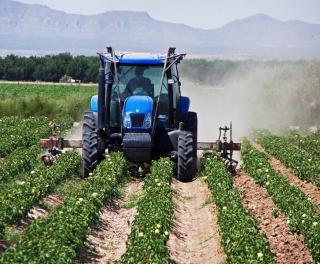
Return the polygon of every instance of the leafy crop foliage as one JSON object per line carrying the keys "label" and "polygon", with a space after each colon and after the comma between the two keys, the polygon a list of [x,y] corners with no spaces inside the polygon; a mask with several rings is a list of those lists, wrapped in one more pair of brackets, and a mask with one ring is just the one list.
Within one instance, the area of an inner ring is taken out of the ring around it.
{"label": "leafy crop foliage", "polygon": [[74,119],[79,119],[85,109],[89,108],[90,99],[92,95],[96,94],[97,90],[96,86],[60,85],[22,84],[2,83],[0,86],[0,117],[3,117],[11,115],[18,115],[22,117],[37,116],[44,115],[51,119],[61,116],[70,116]]}
{"label": "leafy crop foliage", "polygon": [[[53,123],[60,126],[59,130],[63,131],[70,127],[73,121],[68,116],[59,118],[52,122],[48,118],[41,116],[43,117],[32,117],[25,119],[14,117],[11,118],[14,120],[14,125],[2,127],[0,129],[0,157],[5,157],[16,149],[19,148],[28,147],[34,145],[38,145],[41,138],[45,138],[58,132],[56,128],[53,125]],[[0,124],[2,124],[2,119],[0,119]],[[10,119],[7,117],[6,122]]]}
{"label": "leafy crop foliage", "polygon": [[18,149],[13,152],[8,156],[7,157],[1,165],[0,163],[0,190],[2,185],[8,180],[15,176],[28,171],[32,169],[37,163],[38,165],[38,154],[40,153],[40,149],[35,146],[31,146],[33,147],[22,149]]}
{"label": "leafy crop foliage", "polygon": [[300,231],[304,236],[305,242],[311,252],[313,257],[316,262],[320,262],[320,217],[313,205],[309,200],[296,186],[290,185],[287,180],[276,172],[274,170],[268,161],[268,156],[252,147],[249,141],[245,140],[242,145],[242,153],[243,165],[245,169],[255,180],[259,184],[265,188],[272,197],[273,200],[277,205],[289,218],[288,223],[292,231]]}
{"label": "leafy crop foliage", "polygon": [[304,180],[311,182],[320,187],[320,164],[319,160],[315,160],[312,155],[309,154],[295,146],[288,143],[285,139],[278,136],[272,135],[267,132],[258,132],[256,138],[258,142],[264,147],[267,152],[274,156],[287,166],[291,168],[298,177]]}
{"label": "leafy crop foliage", "polygon": [[81,162],[80,156],[75,152],[68,152],[61,157],[50,167],[39,166],[22,180],[10,185],[2,194],[0,198],[0,225],[12,223],[20,219],[29,211],[33,204],[37,202],[59,182],[64,179],[70,176],[79,173],[79,169]]}
{"label": "leafy crop foliage", "polygon": [[257,227],[256,220],[250,216],[249,212],[242,206],[239,193],[233,188],[233,182],[232,177],[226,170],[224,165],[216,155],[208,154],[204,157],[203,162],[205,179],[211,191],[218,210],[218,221],[220,228],[222,243],[222,245],[227,256],[227,263],[275,263],[267,241],[264,234],[261,233]]}
{"label": "leafy crop foliage", "polygon": [[39,139],[42,137],[46,137],[50,135],[52,130],[49,125],[49,119],[42,117],[37,118],[21,119],[17,122],[15,126],[10,127],[5,133],[0,134],[0,157],[4,157],[10,153],[15,149],[19,147],[27,147],[38,143]]}
{"label": "leafy crop foliage", "polygon": [[287,137],[289,143],[293,143],[294,144],[300,148],[306,151],[310,154],[314,156],[315,159],[320,159],[320,139],[319,137],[318,139],[316,135],[302,136],[297,132],[293,131]]}
{"label": "leafy crop foliage", "polygon": [[169,232],[173,221],[174,204],[171,198],[172,198],[173,191],[170,185],[173,172],[173,164],[168,158],[164,158],[153,162],[151,168],[151,173],[147,175],[144,181],[144,196],[139,200],[137,213],[131,228],[131,232],[128,238],[127,245],[127,250],[120,260],[120,263],[130,263],[134,264],[145,263],[171,263],[169,254],[167,249],[165,243],[169,236]]}
{"label": "leafy crop foliage", "polygon": [[[86,181],[86,183],[72,191],[66,199],[65,203],[52,212],[48,217],[33,222],[28,228],[14,248],[10,248],[0,256],[0,263],[61,263],[65,264],[74,262],[77,252],[83,247],[86,237],[89,233],[92,222],[98,218],[100,213],[100,209],[107,200],[115,195],[117,187],[127,174],[127,164],[121,153],[113,153],[103,161]],[[74,159],[78,160],[78,157]]]}

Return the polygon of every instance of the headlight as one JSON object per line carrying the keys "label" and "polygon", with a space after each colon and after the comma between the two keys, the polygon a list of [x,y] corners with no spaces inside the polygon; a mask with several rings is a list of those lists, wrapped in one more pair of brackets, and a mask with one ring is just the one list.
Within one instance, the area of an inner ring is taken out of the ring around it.
{"label": "headlight", "polygon": [[152,124],[152,120],[151,113],[149,112],[146,117],[144,122],[145,128],[149,129],[150,127],[151,129]]}
{"label": "headlight", "polygon": [[126,113],[124,120],[124,127],[129,128],[131,128],[131,122],[130,113]]}

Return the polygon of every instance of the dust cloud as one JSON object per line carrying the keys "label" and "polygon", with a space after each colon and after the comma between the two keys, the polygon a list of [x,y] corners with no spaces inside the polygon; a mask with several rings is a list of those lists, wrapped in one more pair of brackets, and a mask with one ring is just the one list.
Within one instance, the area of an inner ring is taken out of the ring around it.
{"label": "dust cloud", "polygon": [[[198,113],[199,124],[198,130],[199,132],[198,141],[212,141],[217,139],[219,134],[218,130],[219,126],[229,125],[231,120],[233,124],[233,139],[238,141],[241,137],[248,136],[252,128],[265,128],[277,133],[285,128],[292,126],[298,126],[315,125],[309,122],[312,122],[313,115],[319,115],[320,85],[319,77],[315,79],[301,64],[284,64],[280,64],[254,67],[248,72],[239,71],[230,76],[220,84],[214,86],[197,84],[182,76],[182,95],[191,97],[191,110]],[[312,109],[312,106],[318,104],[317,109]],[[312,103],[312,100],[318,100],[317,103]]]}
{"label": "dust cloud", "polygon": [[63,136],[67,139],[82,139],[82,127],[83,123],[82,121],[80,122],[74,122],[73,127]]}

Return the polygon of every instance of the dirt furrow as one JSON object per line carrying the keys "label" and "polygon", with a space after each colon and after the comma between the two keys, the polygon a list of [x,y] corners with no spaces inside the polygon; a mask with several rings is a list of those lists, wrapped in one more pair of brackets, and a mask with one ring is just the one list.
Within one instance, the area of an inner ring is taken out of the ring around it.
{"label": "dirt furrow", "polygon": [[100,218],[93,228],[85,243],[85,246],[78,256],[76,263],[80,264],[89,263],[108,263],[118,261],[126,249],[126,245],[127,237],[131,229],[131,224],[134,219],[136,212],[136,203],[140,195],[142,195],[142,190],[143,182],[139,180],[135,180],[127,183],[125,187],[123,199],[115,199],[103,208],[102,207]]}
{"label": "dirt furrow", "polygon": [[[63,199],[58,195],[54,194],[50,195],[42,199],[41,203],[33,206],[25,217],[15,224],[6,227],[6,229],[11,230],[8,232],[12,233],[12,232],[17,235],[20,234],[25,231],[30,224],[35,220],[40,219],[47,216],[52,210],[63,203]],[[16,242],[10,241],[0,240],[0,253],[5,251],[5,250],[11,246],[14,246]],[[15,240],[17,239],[16,237]]]}
{"label": "dirt furrow", "polygon": [[225,257],[223,251],[220,246],[220,240],[219,231],[217,223],[216,210],[214,204],[208,202],[211,198],[211,194],[204,182],[200,179],[196,179],[195,181],[188,183],[183,183],[176,180],[173,181],[172,185],[176,192],[174,199],[176,206],[175,215],[176,219],[174,227],[171,232],[167,244],[173,263],[181,263],[185,264],[190,263],[200,263],[204,264],[209,263],[221,263]]}
{"label": "dirt furrow", "polygon": [[[320,214],[320,190],[316,186],[309,182],[304,181],[295,176],[291,169],[288,168],[284,165],[277,159],[271,155],[268,154],[269,157],[268,160],[271,165],[274,169],[275,170],[286,178],[290,184],[292,184],[298,187],[310,200],[316,208],[316,209]],[[260,144],[254,143],[254,147],[258,149],[260,151],[266,153],[264,149]]]}
{"label": "dirt furrow", "polygon": [[0,241],[0,254],[3,252],[10,246],[9,243],[5,242],[7,241],[1,240]]}
{"label": "dirt furrow", "polygon": [[16,224],[12,225],[14,228],[21,232],[22,232],[35,220],[41,219],[42,218],[48,216],[51,211],[55,208],[63,203],[63,198],[56,194],[52,194],[45,197],[41,202],[41,204],[34,205],[23,219]]}
{"label": "dirt furrow", "polygon": [[258,227],[265,233],[270,244],[271,251],[274,253],[276,262],[281,264],[296,263],[311,263],[311,254],[304,244],[304,237],[300,234],[293,234],[291,233],[287,224],[287,218],[281,213],[268,194],[266,190],[254,182],[254,180],[242,171],[240,171],[238,176],[234,180],[234,185],[240,192],[243,205],[249,210],[251,215],[258,221]]}

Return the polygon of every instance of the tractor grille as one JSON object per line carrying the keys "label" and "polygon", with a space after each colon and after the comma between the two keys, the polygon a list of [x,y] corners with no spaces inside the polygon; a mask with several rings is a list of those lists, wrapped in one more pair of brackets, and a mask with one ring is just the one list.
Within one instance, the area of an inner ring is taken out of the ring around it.
{"label": "tractor grille", "polygon": [[142,127],[143,127],[144,117],[146,115],[142,114],[131,114],[131,117],[132,127],[137,127],[135,128]]}

